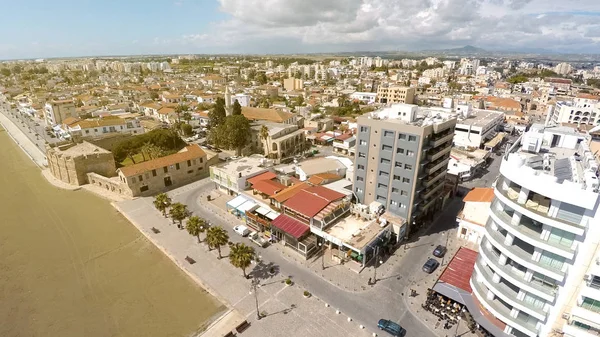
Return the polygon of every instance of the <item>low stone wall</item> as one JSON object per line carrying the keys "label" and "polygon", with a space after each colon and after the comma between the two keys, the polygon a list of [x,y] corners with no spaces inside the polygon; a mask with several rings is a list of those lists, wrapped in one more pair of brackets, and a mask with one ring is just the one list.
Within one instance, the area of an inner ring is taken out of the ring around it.
{"label": "low stone wall", "polygon": [[101,175],[94,173],[88,173],[87,177],[90,184],[101,188],[111,192],[117,194],[130,198],[132,197],[130,189],[125,185],[120,182],[118,178],[115,177],[111,178],[105,177]]}

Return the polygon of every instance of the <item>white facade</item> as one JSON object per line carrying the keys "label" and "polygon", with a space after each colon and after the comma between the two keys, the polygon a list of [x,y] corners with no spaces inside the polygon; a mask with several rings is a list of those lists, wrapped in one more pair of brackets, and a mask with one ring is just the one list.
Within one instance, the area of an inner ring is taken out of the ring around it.
{"label": "white facade", "polygon": [[597,125],[600,121],[600,104],[597,99],[579,98],[575,98],[572,102],[568,101],[558,102],[557,103],[551,118],[550,120],[556,124],[563,123],[585,124],[592,125]]}
{"label": "white facade", "polygon": [[239,93],[241,94],[237,94],[229,96],[231,105],[233,105],[236,100],[237,100],[239,104],[243,107],[247,107],[251,105],[250,104],[251,96],[247,94],[243,94]]}
{"label": "white facade", "polygon": [[355,92],[350,95],[350,99],[353,100],[357,100],[362,102],[366,104],[371,104],[375,103],[376,99],[377,93],[365,92]]}
{"label": "white facade", "polygon": [[[585,336],[586,331],[573,324],[574,314],[592,308],[592,314],[600,318],[600,303],[582,305],[581,298],[586,294],[581,285],[595,255],[600,235],[598,223],[598,180],[596,176],[598,166],[586,142],[585,136],[572,128],[560,127],[545,128],[537,124],[520,138],[503,158],[500,168],[500,176],[495,184],[494,196],[474,272],[471,278],[471,286],[474,295],[481,304],[498,319],[506,323],[505,333],[516,336],[546,337],[554,335],[554,331],[578,329],[572,336]],[[576,322],[588,324],[582,317]]]}
{"label": "white facade", "polygon": [[504,120],[504,114],[501,112],[485,110],[473,109],[469,106],[461,105],[457,107],[457,111],[461,113],[462,117],[458,121],[455,130],[455,135],[453,140],[455,146],[464,147],[471,147],[478,148],[488,140],[492,138],[496,133],[497,128]]}

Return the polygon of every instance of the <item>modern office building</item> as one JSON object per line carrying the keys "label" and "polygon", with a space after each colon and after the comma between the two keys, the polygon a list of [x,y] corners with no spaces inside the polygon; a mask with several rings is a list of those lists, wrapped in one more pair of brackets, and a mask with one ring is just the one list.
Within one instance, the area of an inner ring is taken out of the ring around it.
{"label": "modern office building", "polygon": [[487,141],[491,139],[497,134],[498,126],[504,122],[504,113],[497,111],[474,109],[469,105],[459,105],[456,110],[460,113],[458,122],[455,128],[454,145],[458,147],[479,148]]}
{"label": "modern office building", "polygon": [[359,202],[367,205],[375,201],[379,202],[390,212],[405,219],[410,226],[421,221],[440,208],[444,189],[445,177],[454,135],[454,130],[457,120],[456,115],[450,109],[422,109],[415,105],[403,104],[394,104],[389,107],[358,117],[358,127],[354,173],[354,183],[353,190]]}
{"label": "modern office building", "polygon": [[470,283],[476,302],[498,320],[495,325],[502,329],[505,335],[538,337],[555,336],[597,336],[600,329],[600,271],[598,264],[598,243],[600,239],[600,227],[598,223],[598,164],[589,148],[587,135],[569,127],[534,124],[503,156],[488,219]]}

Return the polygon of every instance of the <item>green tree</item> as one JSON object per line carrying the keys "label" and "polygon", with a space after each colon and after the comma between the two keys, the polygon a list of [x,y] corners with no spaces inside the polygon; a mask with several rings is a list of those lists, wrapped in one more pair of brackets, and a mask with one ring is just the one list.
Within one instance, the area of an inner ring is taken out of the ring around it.
{"label": "green tree", "polygon": [[156,91],[152,91],[151,93],[150,91],[150,98],[153,100],[158,100],[159,96],[159,95]]}
{"label": "green tree", "polygon": [[190,136],[194,134],[193,129],[191,125],[186,123],[181,123],[180,126],[181,131],[182,131],[185,136]]}
{"label": "green tree", "polygon": [[175,113],[177,116],[177,122],[179,123],[181,120],[181,115],[189,110],[189,108],[188,106],[184,104],[179,104],[175,109]]}
{"label": "green tree", "polygon": [[251,264],[251,263],[255,258],[255,252],[253,248],[246,245],[242,243],[237,243],[232,245],[230,249],[229,258],[230,262],[234,267],[242,269],[244,277],[247,278],[246,270]]}
{"label": "green tree", "polygon": [[300,96],[296,97],[295,101],[295,105],[298,106],[303,106],[304,104],[304,99],[303,95],[298,95]]}
{"label": "green tree", "polygon": [[221,125],[225,122],[226,114],[225,105],[225,101],[222,97],[217,98],[217,99],[213,108],[209,113],[208,115],[209,119],[209,126],[212,127],[217,127]]}
{"label": "green tree", "polygon": [[166,193],[161,193],[157,195],[156,195],[154,200],[153,203],[155,207],[158,210],[162,213],[165,218],[167,215],[166,211],[171,205],[172,200],[171,199]]}
{"label": "green tree", "polygon": [[169,213],[173,221],[177,221],[178,223],[178,228],[181,228],[183,220],[189,216],[189,212],[187,208],[187,205],[177,202],[172,205],[169,211]]}
{"label": "green tree", "polygon": [[237,156],[241,155],[241,151],[243,147],[247,144],[250,138],[250,124],[248,120],[245,116],[241,115],[237,115],[233,116],[229,116],[226,118],[224,131],[226,132],[225,137],[227,146],[232,149],[236,149]]}
{"label": "green tree", "polygon": [[233,104],[232,109],[232,115],[241,115],[242,113],[242,108],[240,104],[237,99],[236,99]]}
{"label": "green tree", "polygon": [[218,226],[208,228],[206,236],[206,241],[209,247],[209,249],[216,248],[218,252],[218,258],[220,259],[222,258],[221,251],[221,247],[227,244],[229,240],[229,236],[226,230],[219,226]]}
{"label": "green tree", "polygon": [[205,220],[197,216],[191,216],[187,221],[186,225],[186,229],[190,235],[197,237],[198,243],[202,242],[201,241],[200,238],[200,234],[204,232],[205,230]]}
{"label": "green tree", "polygon": [[259,133],[259,137],[263,140],[266,146],[266,150],[265,155],[268,157],[270,153],[270,148],[268,140],[269,134],[269,130],[267,126],[266,125],[262,125]]}
{"label": "green tree", "polygon": [[188,123],[189,124],[192,119],[192,114],[188,111],[187,111],[182,114],[182,119],[186,121],[186,123]]}
{"label": "green tree", "polygon": [[11,73],[10,69],[6,68],[2,68],[1,70],[0,68],[0,74],[2,74],[2,75],[7,77],[11,75]]}

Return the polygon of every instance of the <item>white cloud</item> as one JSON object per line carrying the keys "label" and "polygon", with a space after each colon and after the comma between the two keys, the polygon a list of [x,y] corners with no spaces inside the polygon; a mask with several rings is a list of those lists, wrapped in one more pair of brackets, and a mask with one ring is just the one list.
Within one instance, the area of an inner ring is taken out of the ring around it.
{"label": "white cloud", "polygon": [[211,24],[209,32],[193,33],[175,39],[178,44],[191,45],[209,49],[239,52],[304,52],[353,50],[402,49],[406,50],[443,48],[471,44],[490,49],[544,48],[567,52],[572,48],[600,52],[600,23],[597,15],[582,15],[586,12],[597,10],[597,0],[564,1],[560,0],[219,0],[221,12],[231,15],[229,19]]}

